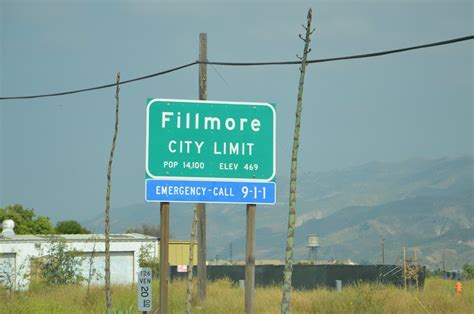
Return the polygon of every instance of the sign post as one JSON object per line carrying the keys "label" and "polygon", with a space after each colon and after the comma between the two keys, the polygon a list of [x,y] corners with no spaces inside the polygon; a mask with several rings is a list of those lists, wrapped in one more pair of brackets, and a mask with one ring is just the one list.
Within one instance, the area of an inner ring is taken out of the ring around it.
{"label": "sign post", "polygon": [[152,309],[152,272],[151,268],[141,268],[138,274],[138,309],[144,313],[150,312]]}
{"label": "sign post", "polygon": [[256,205],[252,204],[248,204],[246,208],[246,243],[245,286],[245,314],[254,314],[255,280],[255,221]]}
{"label": "sign post", "polygon": [[160,205],[160,262],[159,266],[160,270],[160,313],[169,313],[168,308],[168,295],[169,255],[169,202],[161,202]]}

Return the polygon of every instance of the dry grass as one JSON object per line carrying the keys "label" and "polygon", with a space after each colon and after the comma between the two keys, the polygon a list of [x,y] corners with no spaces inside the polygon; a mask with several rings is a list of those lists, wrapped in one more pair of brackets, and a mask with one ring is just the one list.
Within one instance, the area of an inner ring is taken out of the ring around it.
{"label": "dry grass", "polygon": [[[307,291],[292,291],[292,313],[471,313],[474,308],[474,281],[464,282],[463,297],[459,298],[454,295],[454,282],[440,279],[427,279],[425,289],[419,291],[413,290],[407,291],[397,288],[371,284],[362,284],[357,286],[345,287],[341,293],[332,290],[322,289]],[[0,292],[0,313],[103,313],[105,308],[105,295],[104,290],[97,287],[91,288],[89,298],[85,287],[53,287],[35,286],[29,291],[10,295],[5,292]],[[244,290],[233,285],[228,281],[222,280],[208,284],[208,297],[205,303],[200,307],[194,300],[193,313],[244,313]],[[281,288],[277,287],[269,288],[256,288],[255,313],[280,313]],[[136,305],[136,288],[131,286],[114,286],[112,290],[113,304],[118,313],[138,313]],[[170,284],[170,307],[173,313],[185,313],[186,281],[177,281]],[[158,309],[158,282],[154,282],[154,308]]]}

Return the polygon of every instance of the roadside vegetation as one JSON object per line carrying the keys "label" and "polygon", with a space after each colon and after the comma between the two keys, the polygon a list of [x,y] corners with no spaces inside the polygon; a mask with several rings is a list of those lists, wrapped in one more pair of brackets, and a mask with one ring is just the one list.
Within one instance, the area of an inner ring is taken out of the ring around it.
{"label": "roadside vegetation", "polygon": [[[361,284],[357,286],[344,287],[341,293],[328,289],[320,289],[309,291],[293,291],[292,300],[292,313],[470,313],[474,306],[474,280],[464,282],[462,296],[458,298],[454,292],[454,281],[434,278],[429,278],[426,282],[424,290],[411,290],[405,291],[399,288],[372,284]],[[104,313],[105,307],[104,289],[91,285],[89,294],[86,287],[74,285],[58,286],[47,286],[41,283],[33,284],[29,291],[23,292],[11,292],[4,290],[0,292],[0,313]],[[192,313],[244,313],[244,290],[226,280],[221,280],[208,284],[208,298],[200,309],[194,301],[192,308]],[[116,285],[111,288],[114,299],[114,313],[139,313],[136,306],[137,298],[136,286],[122,286]],[[281,287],[256,288],[255,313],[280,313]],[[185,313],[186,281],[177,281],[170,284],[170,306],[172,313]],[[154,309],[158,309],[159,285],[155,280],[153,288]]]}
{"label": "roadside vegetation", "polygon": [[[81,226],[79,222],[72,220],[61,221],[57,222],[56,226],[53,225],[49,217],[43,216],[36,216],[34,209],[28,209],[19,204],[12,205],[8,205],[3,208],[0,208],[0,225],[3,220],[12,219],[15,223],[14,230],[16,234],[22,235],[29,234],[40,234],[44,235],[59,234],[89,234],[90,231]],[[0,230],[1,232],[1,225]]]}

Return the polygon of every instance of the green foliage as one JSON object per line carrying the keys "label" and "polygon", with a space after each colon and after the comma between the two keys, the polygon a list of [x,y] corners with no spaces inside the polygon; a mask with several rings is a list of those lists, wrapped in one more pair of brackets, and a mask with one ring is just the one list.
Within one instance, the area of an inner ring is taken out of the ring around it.
{"label": "green foliage", "polygon": [[67,220],[65,221],[60,221],[56,224],[56,228],[55,229],[57,234],[90,234],[90,231],[82,227],[80,223],[75,220]]}
{"label": "green foliage", "polygon": [[469,264],[465,264],[463,267],[463,275],[467,277],[469,279],[474,279],[474,266],[473,266]]}
{"label": "green foliage", "polygon": [[54,228],[49,218],[44,216],[40,216],[36,217],[33,209],[24,208],[21,204],[16,204],[14,205],[7,205],[4,209],[0,208],[0,221],[8,219],[14,220],[15,224],[15,228],[14,230],[16,234],[54,234]]}
{"label": "green foliage", "polygon": [[139,257],[138,261],[140,267],[147,267],[151,268],[152,272],[154,278],[157,278],[159,275],[159,262],[157,258],[152,256],[152,252],[153,246],[152,244],[148,244],[146,245],[142,245],[140,248]]}
{"label": "green foliage", "polygon": [[83,259],[80,252],[70,249],[63,238],[52,238],[49,244],[47,255],[39,260],[39,268],[41,277],[45,284],[49,286],[72,284],[80,284],[84,279],[80,274],[79,267]]}
{"label": "green foliage", "polygon": [[15,265],[15,263],[11,261],[6,260],[0,263],[0,289],[3,288],[7,290],[12,294],[18,289],[25,288],[29,279],[29,272],[25,272],[26,267],[24,263],[19,265]]}
{"label": "green foliage", "polygon": [[[474,280],[463,282],[463,290],[460,298],[455,295],[452,280],[432,279],[427,281],[424,289],[406,291],[392,286],[384,286],[375,284],[366,286],[362,285],[353,286],[345,285],[340,293],[333,289],[297,290],[292,291],[292,313],[412,313],[416,314],[437,313],[471,313],[474,306]],[[87,288],[80,286],[56,286],[19,292],[12,298],[5,292],[0,291],[0,313],[81,313],[102,314],[106,313],[103,286],[91,286],[90,300],[87,296]],[[194,302],[190,313],[244,313],[245,295],[242,290],[229,281],[223,280],[208,282],[207,298],[203,304]],[[256,287],[255,308],[254,313],[280,313],[280,305],[281,285],[270,287]],[[135,285],[113,285],[113,292],[115,313],[137,313],[137,289]],[[169,313],[185,313],[185,307],[186,281],[182,280],[171,281],[169,287]],[[153,280],[153,313],[159,308],[159,280]]]}

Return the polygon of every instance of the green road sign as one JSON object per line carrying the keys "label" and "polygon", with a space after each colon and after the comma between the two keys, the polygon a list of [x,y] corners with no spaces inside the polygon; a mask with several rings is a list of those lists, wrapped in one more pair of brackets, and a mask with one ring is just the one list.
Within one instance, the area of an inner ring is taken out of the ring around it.
{"label": "green road sign", "polygon": [[276,160],[275,143],[276,126],[275,121],[275,106],[268,103],[236,103],[232,102],[148,99],[147,113],[146,144],[146,166],[147,176],[153,178],[194,180],[237,181],[271,181],[275,175]]}

